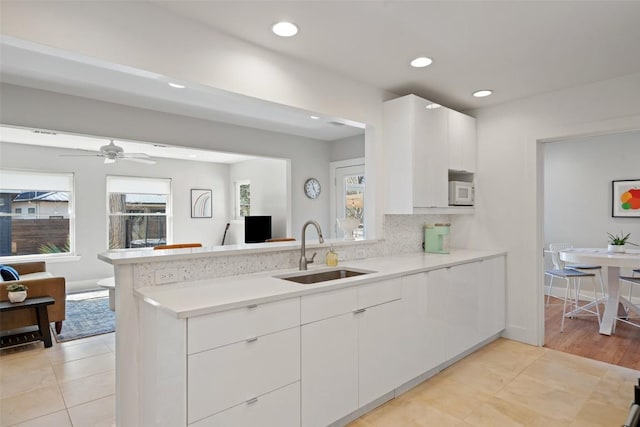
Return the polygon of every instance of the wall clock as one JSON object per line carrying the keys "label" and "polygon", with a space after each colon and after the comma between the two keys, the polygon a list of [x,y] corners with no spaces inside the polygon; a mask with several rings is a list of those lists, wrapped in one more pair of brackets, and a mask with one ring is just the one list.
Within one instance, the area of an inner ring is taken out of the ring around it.
{"label": "wall clock", "polygon": [[314,178],[310,178],[305,181],[304,186],[304,191],[306,196],[312,199],[316,199],[320,194],[321,192],[321,188],[320,184],[318,180]]}

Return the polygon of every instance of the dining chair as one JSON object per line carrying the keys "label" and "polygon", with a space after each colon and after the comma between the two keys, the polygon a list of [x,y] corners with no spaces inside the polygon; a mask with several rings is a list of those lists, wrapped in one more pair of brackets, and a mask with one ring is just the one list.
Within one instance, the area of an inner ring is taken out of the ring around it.
{"label": "dining chair", "polygon": [[[620,321],[631,325],[640,328],[640,322],[634,322],[630,321],[629,316],[632,311],[640,314],[640,304],[635,304],[631,301],[632,289],[636,286],[640,286],[640,277],[634,276],[633,277],[627,276],[619,276],[620,284],[625,283],[629,285],[629,293],[628,304],[625,308],[625,315],[617,315],[615,319],[616,321]],[[639,270],[633,270],[634,273],[640,272]]]}
{"label": "dining chair", "polygon": [[[560,270],[563,268],[572,269],[584,272],[588,271],[597,274],[600,284],[602,299],[606,299],[606,293],[604,287],[604,282],[602,276],[602,267],[598,265],[584,264],[565,264],[559,259],[559,252],[568,249],[573,248],[573,245],[569,243],[550,243],[549,248],[549,253],[551,253],[552,260],[555,270]],[[546,306],[548,307],[553,287],[553,275],[548,288]],[[580,288],[578,282],[578,293]],[[560,268],[560,266],[564,264],[564,266]]]}
{"label": "dining chair", "polygon": [[[549,295],[551,294],[554,279],[562,279],[566,281],[565,294],[563,300],[563,309],[560,332],[562,333],[564,329],[564,322],[566,317],[575,317],[583,312],[590,315],[596,315],[600,325],[601,320],[598,301],[598,292],[595,280],[595,274],[568,267],[559,257],[559,251],[571,248],[571,244],[561,243],[550,244],[550,250],[554,269],[545,271],[545,275],[550,276]],[[593,286],[594,297],[592,301],[586,304],[580,305],[581,296],[580,287],[580,278],[590,278]],[[595,312],[589,308],[594,305],[596,311]],[[568,303],[570,310],[566,311]]]}

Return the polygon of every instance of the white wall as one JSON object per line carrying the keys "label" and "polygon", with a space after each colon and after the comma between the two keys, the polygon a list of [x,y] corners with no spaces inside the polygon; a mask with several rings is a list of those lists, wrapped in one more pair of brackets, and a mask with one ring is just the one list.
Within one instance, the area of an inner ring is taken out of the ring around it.
{"label": "white wall", "polygon": [[[344,118],[367,124],[366,141],[366,163],[373,172],[383,170],[377,163],[382,162],[380,125],[382,121],[382,101],[396,96],[323,69],[233,38],[210,29],[199,23],[171,14],[163,9],[147,2],[81,2],[17,1],[3,2],[0,23],[3,34],[90,56],[114,63],[151,71],[180,80],[197,83],[291,106],[337,118]],[[377,173],[366,173],[369,193],[367,228],[372,234],[381,234],[383,201],[375,190],[378,181],[382,179]],[[293,187],[297,186],[292,163]],[[301,214],[312,206],[302,206]],[[294,220],[293,230],[300,228],[302,223],[296,225]],[[265,154],[272,157],[285,157],[277,154]],[[294,204],[293,210],[295,219],[297,209]]]}
{"label": "white wall", "polygon": [[[67,293],[84,288],[95,288],[97,279],[113,276],[113,267],[97,259],[97,254],[108,250],[106,212],[106,175],[142,176],[172,179],[173,235],[175,240],[181,242],[200,242],[204,245],[220,244],[227,216],[229,166],[221,164],[164,159],[158,158],[156,165],[151,165],[122,161],[106,166],[101,158],[82,158],[60,157],[60,154],[78,153],[70,150],[16,144],[0,143],[0,167],[51,172],[73,172],[75,188],[76,240],[76,251],[82,258],[78,261],[48,263],[48,268],[52,273],[64,276],[67,281]],[[190,188],[213,188],[213,218],[195,219],[190,217]]]}
{"label": "white wall", "polygon": [[331,162],[351,159],[365,157],[365,136],[363,134],[332,141],[330,143],[330,160]]}
{"label": "white wall", "polygon": [[472,216],[452,216],[452,243],[455,247],[500,248],[507,250],[507,337],[534,344],[543,344],[544,322],[542,297],[544,229],[543,216],[543,169],[541,141],[558,140],[581,135],[612,133],[617,131],[640,129],[640,73],[546,94],[475,111],[478,125],[478,172],[476,176],[476,213]]}
{"label": "white wall", "polygon": [[[290,213],[287,192],[287,183],[289,163],[287,160],[275,159],[255,159],[234,164],[230,166],[229,182],[232,189],[237,181],[250,180],[251,215],[272,215],[272,237],[287,237],[290,230],[287,229],[287,219]],[[239,219],[230,230],[229,243],[244,243],[244,222]],[[235,199],[234,192],[230,189],[230,215],[233,219]]]}
{"label": "white wall", "polygon": [[0,121],[5,124],[20,126],[50,129],[65,132],[182,146],[278,158],[287,158],[291,160],[292,212],[291,224],[293,236],[298,237],[303,223],[309,219],[316,219],[324,229],[329,226],[329,201],[327,190],[316,200],[311,200],[304,196],[302,189],[304,181],[311,176],[317,177],[324,186],[328,183],[329,171],[329,146],[325,141],[237,126],[148,110],[7,84],[0,84],[0,95],[3,101]]}
{"label": "white wall", "polygon": [[623,133],[588,137],[552,142],[544,144],[544,205],[545,245],[554,242],[568,242],[577,247],[604,247],[607,243],[607,233],[632,233],[629,241],[640,244],[640,218],[628,218],[612,217],[612,180],[640,179],[640,132]]}

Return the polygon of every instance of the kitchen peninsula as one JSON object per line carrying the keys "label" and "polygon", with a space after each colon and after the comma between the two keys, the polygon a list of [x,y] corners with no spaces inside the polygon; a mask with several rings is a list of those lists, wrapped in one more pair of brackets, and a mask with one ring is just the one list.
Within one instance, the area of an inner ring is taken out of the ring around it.
{"label": "kitchen peninsula", "polygon": [[[416,253],[383,257],[380,241],[355,241],[336,248],[347,252],[347,259],[336,268],[350,268],[367,274],[311,284],[301,284],[278,277],[299,273],[295,267],[300,251],[298,244],[270,244],[226,252],[208,248],[156,251],[108,252],[99,258],[114,265],[116,281],[116,410],[118,425],[155,425],[178,426],[248,425],[260,418],[260,425],[297,426],[343,424],[411,387],[497,337],[505,326],[505,253],[497,251],[455,250],[447,255]],[[328,250],[329,244],[309,245],[309,249]],[[310,266],[308,274],[327,269],[322,265]],[[158,284],[169,276],[180,283]],[[356,253],[367,258],[354,259]],[[228,277],[218,277],[219,270]]]}

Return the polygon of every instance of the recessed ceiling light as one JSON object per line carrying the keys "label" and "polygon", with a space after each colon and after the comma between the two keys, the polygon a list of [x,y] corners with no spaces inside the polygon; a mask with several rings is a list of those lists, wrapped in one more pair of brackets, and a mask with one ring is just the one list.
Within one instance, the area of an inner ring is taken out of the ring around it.
{"label": "recessed ceiling light", "polygon": [[290,37],[296,35],[298,31],[298,27],[294,24],[290,22],[282,21],[273,25],[272,30],[276,35],[283,37]]}
{"label": "recessed ceiling light", "polygon": [[197,155],[195,154],[189,154],[188,157],[191,158],[197,158]]}
{"label": "recessed ceiling light", "polygon": [[314,120],[319,120],[320,118],[319,116],[311,115],[310,118]]}
{"label": "recessed ceiling light", "polygon": [[409,62],[412,67],[420,68],[428,66],[433,62],[431,58],[425,57],[418,57]]}
{"label": "recessed ceiling light", "polygon": [[436,109],[441,107],[441,105],[436,103],[432,103],[425,106],[426,109]]}
{"label": "recessed ceiling light", "polygon": [[480,90],[473,92],[473,96],[479,98],[488,96],[492,94],[494,92],[491,90]]}
{"label": "recessed ceiling light", "polygon": [[181,89],[186,87],[184,85],[176,84],[178,83],[169,82],[168,85],[174,88],[178,88]]}

